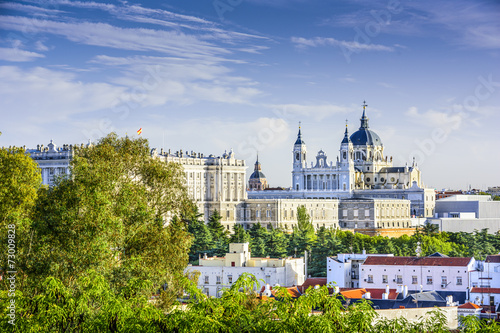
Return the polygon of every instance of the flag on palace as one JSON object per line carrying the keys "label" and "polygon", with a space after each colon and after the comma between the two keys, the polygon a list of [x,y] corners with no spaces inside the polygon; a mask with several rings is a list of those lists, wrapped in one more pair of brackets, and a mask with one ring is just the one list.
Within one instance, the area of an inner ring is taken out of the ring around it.
{"label": "flag on palace", "polygon": [[142,131],[142,129],[141,127],[138,131],[137,129],[137,134],[140,135],[141,135]]}

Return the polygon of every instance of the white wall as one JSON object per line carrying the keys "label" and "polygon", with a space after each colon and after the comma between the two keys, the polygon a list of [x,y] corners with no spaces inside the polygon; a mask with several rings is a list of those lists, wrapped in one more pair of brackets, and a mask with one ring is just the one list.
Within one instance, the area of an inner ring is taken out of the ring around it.
{"label": "white wall", "polygon": [[[398,285],[406,285],[409,290],[416,291],[420,290],[420,285],[423,285],[423,290],[466,291],[469,286],[469,272],[475,268],[472,263],[468,267],[444,266],[415,266],[411,265],[407,266],[391,265],[384,266],[372,265],[368,265],[362,264],[360,274],[360,288],[385,288],[387,284],[392,289],[396,289]],[[443,276],[447,277],[447,285],[443,288],[441,285]],[[397,283],[397,275],[402,275],[402,283]],[[427,275],[432,277],[432,284],[427,284]],[[457,284],[457,276],[462,277],[462,285]],[[368,283],[368,276],[373,275],[373,283]],[[383,282],[383,275],[387,275],[387,282]],[[417,283],[413,283],[413,276],[417,276]]]}
{"label": "white wall", "polygon": [[[190,271],[192,272],[196,271],[201,272],[198,281],[198,286],[202,291],[207,290],[209,296],[219,297],[218,293],[223,287],[228,288],[232,285],[228,282],[231,275],[233,284],[243,273],[249,273],[254,275],[258,279],[258,284],[255,289],[256,291],[261,289],[261,287],[268,283],[272,286],[278,284],[281,286],[290,286],[303,284],[305,279],[304,270],[304,260],[287,260],[285,267],[226,267],[188,266],[185,270],[186,272]],[[221,277],[220,284],[217,283],[217,276]],[[208,283],[205,283],[205,276],[208,276]]]}

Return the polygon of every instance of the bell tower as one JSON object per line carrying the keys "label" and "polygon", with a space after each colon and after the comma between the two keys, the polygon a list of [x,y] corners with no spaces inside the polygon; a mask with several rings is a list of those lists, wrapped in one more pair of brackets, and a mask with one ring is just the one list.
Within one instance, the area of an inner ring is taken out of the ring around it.
{"label": "bell tower", "polygon": [[301,125],[299,121],[299,129],[296,141],[295,142],[293,150],[293,162],[292,181],[292,185],[294,190],[304,190],[303,177],[303,171],[306,167],[306,155],[307,151],[305,143],[302,139],[301,129]]}
{"label": "bell tower", "polygon": [[337,167],[339,171],[339,190],[344,191],[351,192],[354,188],[355,174],[354,170],[353,145],[349,137],[347,119],[344,137],[341,143],[340,148],[340,158]]}

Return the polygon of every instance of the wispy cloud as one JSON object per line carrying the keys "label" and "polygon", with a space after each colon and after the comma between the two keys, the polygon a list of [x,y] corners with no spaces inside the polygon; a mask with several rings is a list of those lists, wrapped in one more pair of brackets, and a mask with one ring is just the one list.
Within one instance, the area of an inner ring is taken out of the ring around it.
{"label": "wispy cloud", "polygon": [[384,82],[378,82],[377,85],[382,86],[382,87],[391,89],[395,88],[395,86],[391,84]]}
{"label": "wispy cloud", "polygon": [[4,48],[0,47],[0,60],[15,62],[25,62],[32,61],[36,59],[45,57],[44,55],[39,53],[27,51],[16,48]]}
{"label": "wispy cloud", "polygon": [[[44,5],[40,6],[36,6],[26,5],[20,3],[10,2],[3,2],[5,3],[0,3],[0,8],[3,8],[9,10],[26,12],[32,14],[41,15],[39,14],[54,15],[64,13],[64,11],[52,8],[48,8]],[[36,3],[39,4],[39,2]],[[44,4],[47,5],[47,3]]]}
{"label": "wispy cloud", "polygon": [[349,13],[340,14],[323,20],[320,24],[325,26],[365,29],[367,24],[372,24],[383,34],[406,36],[430,36],[439,38],[450,44],[486,49],[500,49],[500,23],[498,17],[500,6],[498,2],[490,1],[458,0],[448,0],[446,1],[404,1],[399,4],[401,10],[397,12],[391,12],[384,4],[371,1],[362,1],[370,10],[364,9]]}
{"label": "wispy cloud", "polygon": [[216,62],[207,60],[202,61],[175,57],[154,57],[148,56],[114,57],[102,55],[94,57],[91,63],[119,69],[124,74],[111,80],[113,84],[132,88],[144,86],[145,76],[153,80],[156,88],[148,90],[141,104],[146,105],[162,105],[169,102],[174,102],[184,104],[189,104],[199,101],[206,101],[226,103],[250,103],[253,98],[263,94],[257,87],[258,83],[247,78],[234,75],[231,69]]}
{"label": "wispy cloud", "polygon": [[[50,20],[45,20],[41,22],[34,20],[39,31],[65,37],[69,40],[79,43],[126,50],[143,51],[155,51],[163,53],[185,57],[188,56],[195,58],[203,56],[211,56],[231,53],[226,49],[200,40],[194,36],[175,31],[165,31],[152,29],[124,28],[114,26],[104,23],[94,23],[88,22],[72,23],[58,22]],[[23,31],[25,25],[20,17],[10,16],[3,16],[0,22],[0,27],[9,30]]]}
{"label": "wispy cloud", "polygon": [[0,66],[0,73],[0,109],[7,110],[13,114],[22,114],[25,119],[32,122],[49,123],[70,117],[71,115],[88,112],[93,112],[112,107],[117,103],[119,95],[123,93],[125,89],[121,87],[117,87],[104,83],[81,83],[74,75],[59,71],[55,71],[39,67],[24,70],[14,66]]}
{"label": "wispy cloud", "polygon": [[291,40],[298,48],[316,47],[323,46],[335,46],[347,49],[354,52],[367,51],[382,51],[391,52],[395,50],[394,47],[377,44],[365,44],[354,41],[349,41],[339,40],[332,38],[318,37],[310,38],[296,37],[292,37]]}
{"label": "wispy cloud", "polygon": [[419,112],[417,107],[410,107],[406,113],[406,115],[412,119],[413,121],[425,126],[431,127],[435,127],[443,129],[447,133],[456,130],[460,129],[462,125],[464,120],[467,116],[464,112],[446,112],[433,110],[431,109],[424,112]]}

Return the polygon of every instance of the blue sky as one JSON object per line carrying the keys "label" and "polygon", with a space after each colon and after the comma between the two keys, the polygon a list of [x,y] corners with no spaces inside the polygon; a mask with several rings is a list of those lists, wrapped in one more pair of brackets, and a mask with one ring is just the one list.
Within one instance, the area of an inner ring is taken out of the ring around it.
{"label": "blue sky", "polygon": [[219,155],[232,148],[238,158],[245,158],[251,172],[257,151],[270,186],[290,186],[292,150],[300,120],[309,160],[313,161],[318,150],[323,149],[331,161],[335,161],[347,119],[351,133],[358,128],[364,99],[371,128],[382,138],[386,155],[393,156],[395,165],[403,165],[415,156],[427,186],[435,188],[483,188],[500,184],[500,22],[500,4],[495,1],[400,1],[252,0],[105,2],[51,0],[4,2],[0,3],[0,94],[1,130],[0,144],[33,147],[54,140],[56,144],[85,142],[98,139],[111,131],[132,135],[140,128],[152,147]]}

